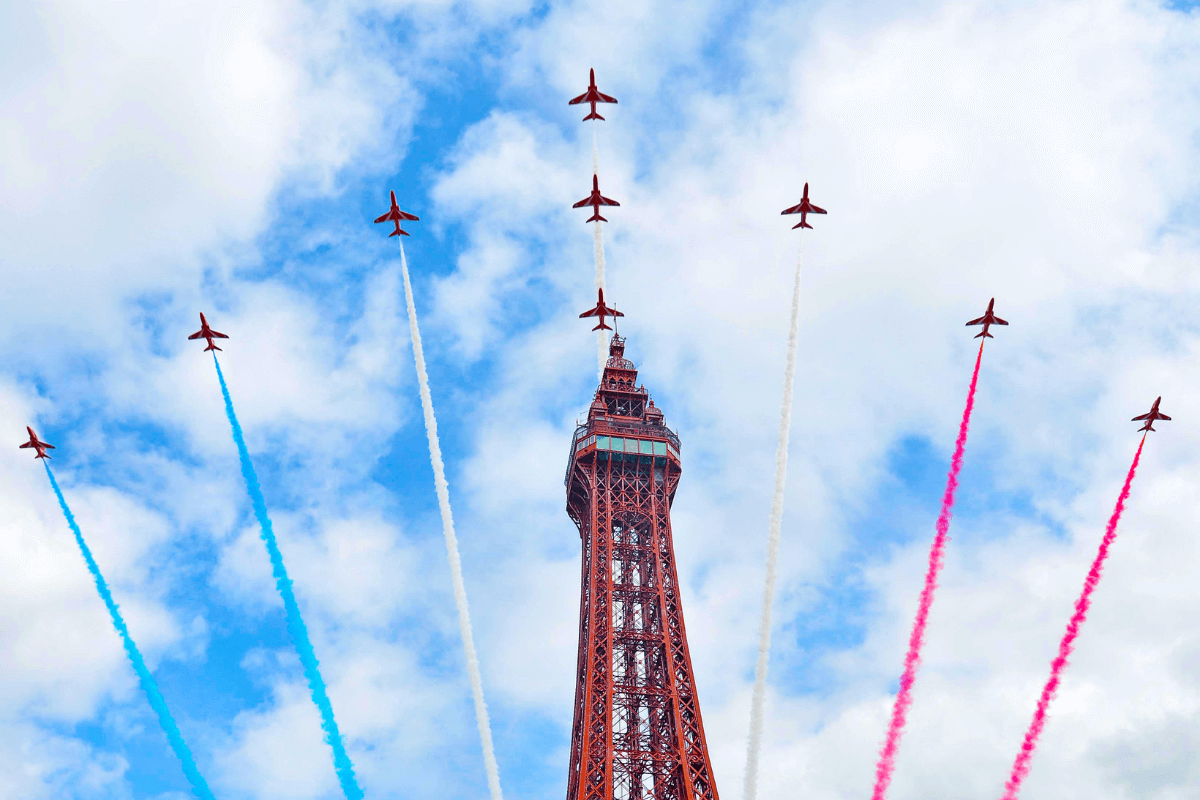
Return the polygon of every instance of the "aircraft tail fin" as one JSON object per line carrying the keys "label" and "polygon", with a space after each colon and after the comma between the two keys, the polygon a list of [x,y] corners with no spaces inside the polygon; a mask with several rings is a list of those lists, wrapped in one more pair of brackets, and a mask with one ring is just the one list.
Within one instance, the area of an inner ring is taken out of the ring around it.
{"label": "aircraft tail fin", "polygon": [[409,236],[408,232],[402,230],[402,229],[398,229],[389,234],[389,238],[394,237],[401,235]]}
{"label": "aircraft tail fin", "polygon": [[812,226],[803,221],[793,226],[793,229],[802,228],[812,229]]}
{"label": "aircraft tail fin", "polygon": [[598,209],[594,212],[593,216],[587,219],[586,222],[599,221],[603,221],[607,222],[607,219],[600,215]]}
{"label": "aircraft tail fin", "polygon": [[972,338],[994,338],[994,336],[985,330],[979,334],[978,334]]}
{"label": "aircraft tail fin", "polygon": [[596,326],[592,329],[593,331],[600,330],[611,330],[613,329],[602,321]]}
{"label": "aircraft tail fin", "polygon": [[595,111],[594,110],[582,119],[586,121],[594,119],[604,121],[605,118]]}
{"label": "aircraft tail fin", "polygon": [[210,342],[208,347],[205,348],[204,352],[209,352],[207,351],[213,350],[222,351],[222,348],[217,347],[215,344]]}

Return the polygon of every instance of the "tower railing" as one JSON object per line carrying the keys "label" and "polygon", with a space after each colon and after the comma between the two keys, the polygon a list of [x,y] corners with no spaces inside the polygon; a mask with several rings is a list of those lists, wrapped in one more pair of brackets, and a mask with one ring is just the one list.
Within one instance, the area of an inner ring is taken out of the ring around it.
{"label": "tower railing", "polygon": [[595,425],[587,423],[579,424],[574,433],[571,440],[566,471],[564,477],[564,485],[568,484],[571,469],[577,452],[576,447],[579,441],[601,427],[608,432],[646,437],[663,437],[675,448],[676,453],[681,453],[681,443],[678,434],[662,423],[617,421],[606,417],[595,421]]}
{"label": "tower railing", "polygon": [[[681,452],[681,444],[679,435],[663,424],[648,422],[633,422],[619,421],[607,417],[596,420],[595,429],[602,427],[606,430],[618,433],[627,433],[631,435],[652,436],[658,436],[666,439],[670,442],[677,452]],[[580,433],[589,429],[589,424],[583,424],[577,428],[572,445],[585,434]]]}
{"label": "tower railing", "polygon": [[576,452],[576,445],[586,434],[588,430],[588,424],[582,424],[577,426],[576,430],[572,437],[569,450],[568,460],[564,477],[564,486],[568,484],[571,470]]}

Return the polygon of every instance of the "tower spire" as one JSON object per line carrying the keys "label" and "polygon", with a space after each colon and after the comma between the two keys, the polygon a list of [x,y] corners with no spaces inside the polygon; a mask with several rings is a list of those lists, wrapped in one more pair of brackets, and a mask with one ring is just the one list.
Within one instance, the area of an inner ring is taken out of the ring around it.
{"label": "tower spire", "polygon": [[624,354],[626,338],[622,337],[615,330],[613,335],[610,339],[609,348],[609,357],[606,367],[611,366],[621,369],[628,370],[632,370],[636,373],[633,363],[624,358]]}

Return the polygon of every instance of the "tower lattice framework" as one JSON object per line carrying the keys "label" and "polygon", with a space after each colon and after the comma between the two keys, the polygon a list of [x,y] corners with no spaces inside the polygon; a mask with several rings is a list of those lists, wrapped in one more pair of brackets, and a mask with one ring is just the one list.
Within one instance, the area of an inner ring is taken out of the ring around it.
{"label": "tower lattice framework", "polygon": [[567,800],[718,800],[689,656],[672,539],[670,511],[681,472],[679,437],[664,424],[663,415],[637,381],[637,370],[624,356],[624,339],[614,334],[610,344],[610,356],[585,424],[579,426],[573,437],[566,476],[567,512],[579,528],[583,546],[578,664]]}

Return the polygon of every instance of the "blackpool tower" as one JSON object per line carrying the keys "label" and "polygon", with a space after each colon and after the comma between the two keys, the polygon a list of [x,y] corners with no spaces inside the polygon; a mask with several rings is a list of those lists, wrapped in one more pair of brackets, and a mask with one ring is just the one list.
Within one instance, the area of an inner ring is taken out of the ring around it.
{"label": "blackpool tower", "polygon": [[601,382],[585,422],[573,436],[566,475],[567,509],[583,539],[579,647],[567,800],[718,800],[700,712],[686,636],[671,530],[670,510],[681,472],[679,436],[665,426],[663,415],[637,381],[637,370],[624,356],[624,339],[614,334]]}

